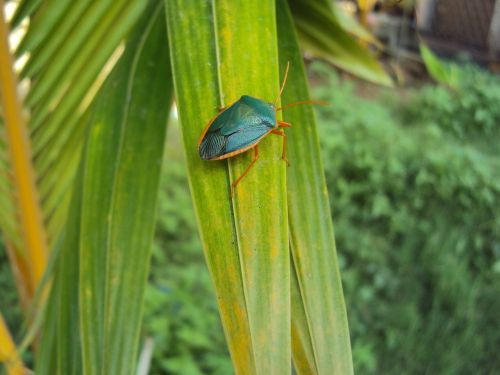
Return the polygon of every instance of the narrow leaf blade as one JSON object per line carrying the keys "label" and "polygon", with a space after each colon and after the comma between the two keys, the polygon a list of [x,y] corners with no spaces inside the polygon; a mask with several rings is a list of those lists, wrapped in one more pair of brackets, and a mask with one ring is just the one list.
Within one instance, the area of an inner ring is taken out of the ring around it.
{"label": "narrow leaf blade", "polygon": [[229,105],[245,93],[272,102],[279,92],[274,1],[249,1],[245,2],[223,1],[194,3],[187,1],[166,1],[169,36],[173,50],[172,61],[177,98],[188,165],[191,188],[208,265],[215,285],[220,311],[236,373],[241,374],[269,374],[290,372],[290,330],[289,261],[286,213],[284,163],[280,160],[281,140],[274,136],[263,140],[260,144],[261,158],[237,188],[233,201],[230,196],[230,183],[238,178],[252,161],[252,154],[239,156],[228,162],[203,162],[197,153],[196,144],[206,124],[218,111],[216,107]]}
{"label": "narrow leaf blade", "polygon": [[[305,105],[284,109],[284,118],[294,125],[288,133],[288,150],[291,166],[288,171],[288,199],[291,249],[295,273],[292,284],[293,293],[292,316],[294,360],[299,374],[328,374],[345,375],[353,373],[349,335],[346,312],[337,260],[333,230],[314,114],[310,105]],[[309,99],[309,95],[305,72],[294,29],[290,11],[285,0],[278,0],[278,17],[280,60],[283,67],[289,60],[291,67],[288,80],[288,85],[283,94],[283,100],[285,104]]]}
{"label": "narrow leaf blade", "polygon": [[[256,364],[257,374],[285,374],[290,366],[290,269],[288,250],[288,235],[285,172],[285,164],[281,159],[282,137],[270,136],[259,143],[259,160],[237,188],[233,202],[234,219],[238,238],[239,255],[244,279],[245,294]],[[251,95],[271,103],[278,97],[279,89],[276,18],[274,1],[254,1],[236,2],[232,0],[216,1],[216,34],[218,41],[220,88],[223,105],[228,105],[244,94]],[[244,173],[254,158],[250,153],[229,160],[230,177],[233,182]]]}
{"label": "narrow leaf blade", "polygon": [[144,289],[146,283],[155,218],[155,209],[168,110],[172,94],[163,10],[159,3],[151,2],[150,7],[132,35],[124,54],[100,92],[86,148],[86,157],[83,168],[82,216],[80,240],[80,313],[84,373],[99,374],[130,374],[134,372],[137,355]]}
{"label": "narrow leaf blade", "polygon": [[204,248],[205,256],[214,285],[221,317],[229,350],[237,374],[255,374],[253,350],[249,333],[248,314],[245,303],[243,284],[236,242],[237,240],[233,222],[231,204],[228,198],[228,173],[226,168],[216,163],[204,163],[197,153],[196,144],[206,122],[218,112],[219,100],[216,47],[214,42],[213,11],[210,2],[202,2],[194,6],[189,6],[188,2],[180,0],[165,0],[169,40],[172,50],[171,57],[175,90],[188,169],[190,187]]}
{"label": "narrow leaf blade", "polygon": [[297,30],[306,48],[314,54],[327,60],[338,67],[363,79],[379,84],[388,86],[392,85],[390,78],[367,48],[360,45],[355,38],[349,35],[343,28],[330,7],[322,0],[289,0],[290,8],[291,9]]}

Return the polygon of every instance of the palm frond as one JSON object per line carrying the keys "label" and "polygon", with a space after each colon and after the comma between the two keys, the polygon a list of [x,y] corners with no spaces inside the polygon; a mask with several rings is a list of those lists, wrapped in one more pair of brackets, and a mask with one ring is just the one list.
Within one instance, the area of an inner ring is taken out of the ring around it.
{"label": "palm frond", "polygon": [[99,91],[92,108],[88,136],[73,193],[71,208],[55,272],[54,286],[50,298],[50,304],[57,306],[57,310],[46,313],[45,327],[42,339],[44,348],[52,348],[40,354],[37,363],[37,374],[79,374],[83,371],[94,374],[133,374],[136,362],[142,313],[142,299],[147,280],[159,180],[168,114],[173,91],[170,75],[165,21],[162,3],[150,2],[143,16],[129,36],[123,54]]}
{"label": "palm frond", "polygon": [[22,362],[17,353],[16,347],[1,313],[0,314],[0,365],[4,365],[8,375],[24,375],[24,366]]}
{"label": "palm frond", "polygon": [[[37,267],[37,275],[28,289],[31,296],[45,266],[40,257],[46,257],[47,249],[51,249],[65,224],[72,186],[81,153],[87,121],[87,110],[98,87],[109,71],[106,61],[116,62],[113,52],[120,51],[119,46],[124,37],[142,13],[147,3],[142,1],[119,1],[103,0],[98,2],[57,0],[44,2],[27,0],[20,3],[11,22],[14,32],[18,28],[26,31],[15,52],[16,59],[27,61],[18,73],[21,84],[13,96],[20,105],[15,111],[25,123],[25,140],[21,134],[9,137],[8,131],[11,121],[5,114],[13,108],[11,104],[3,104],[3,119],[0,123],[0,190],[3,194],[0,200],[0,226],[6,242],[15,254],[10,257],[14,269],[27,270]],[[21,190],[16,182],[15,165],[11,156],[13,147],[16,142],[26,146],[19,154],[26,160],[26,170],[32,173],[31,181],[33,198],[30,203],[21,197]],[[39,239],[32,241],[32,245],[25,242],[28,225],[22,221],[23,216],[34,217],[39,224]],[[3,65],[14,72],[14,62]],[[41,244],[42,248],[32,248],[34,244]]]}

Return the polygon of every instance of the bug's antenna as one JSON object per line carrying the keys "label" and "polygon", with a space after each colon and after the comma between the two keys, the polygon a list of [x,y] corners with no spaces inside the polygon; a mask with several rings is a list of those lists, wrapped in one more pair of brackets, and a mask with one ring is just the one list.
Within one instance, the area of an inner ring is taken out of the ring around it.
{"label": "bug's antenna", "polygon": [[276,105],[281,96],[282,93],[286,82],[290,65],[290,63],[288,60],[284,76],[283,82],[280,89],[279,94],[274,103],[275,108],[276,106]]}
{"label": "bug's antenna", "polygon": [[304,100],[306,101],[301,101],[285,105],[281,107],[276,108],[276,111],[279,111],[288,108],[298,105],[309,104],[316,104],[326,106],[330,105],[330,103],[325,101],[319,100]]}

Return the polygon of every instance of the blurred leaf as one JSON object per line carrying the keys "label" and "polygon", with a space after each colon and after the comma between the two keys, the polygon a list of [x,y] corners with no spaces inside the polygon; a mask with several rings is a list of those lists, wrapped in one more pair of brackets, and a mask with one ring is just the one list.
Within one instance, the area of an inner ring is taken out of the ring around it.
{"label": "blurred leaf", "polygon": [[290,328],[289,259],[284,164],[280,159],[282,140],[270,136],[260,143],[260,160],[238,186],[234,198],[230,198],[230,185],[252,161],[252,151],[225,161],[206,162],[201,160],[196,149],[197,141],[209,120],[218,112],[218,107],[230,105],[244,93],[272,102],[279,91],[278,62],[275,21],[275,5],[273,1],[255,1],[235,2],[231,0],[208,2],[173,1],[167,0],[166,5],[175,86],[189,173],[191,189],[208,265],[215,287],[222,321],[236,374],[261,374],[290,373]]}
{"label": "blurred leaf", "polygon": [[16,347],[9,332],[5,322],[1,313],[0,314],[0,366],[4,365],[8,375],[24,375],[24,368],[22,363],[20,359],[16,353]]}
{"label": "blurred leaf", "polygon": [[47,237],[45,229],[42,224],[41,214],[31,161],[31,151],[26,123],[22,110],[22,104],[17,90],[18,86],[17,78],[14,72],[14,59],[10,52],[8,26],[6,22],[4,11],[4,2],[0,0],[0,58],[3,62],[0,66],[0,105],[4,119],[0,133],[0,183],[2,194],[5,198],[0,211],[0,223],[5,234],[5,241],[11,253],[10,259],[13,263],[13,269],[18,272],[17,281],[24,283],[17,290],[32,296],[43,274],[47,260]]}
{"label": "blurred leaf", "polygon": [[44,222],[48,230],[49,247],[51,247],[64,224],[69,201],[70,189],[79,160],[86,123],[84,114],[98,86],[107,73],[103,67],[128,31],[142,13],[148,2],[136,2],[103,0],[95,3],[86,0],[77,2],[51,1],[43,4],[33,15],[34,19],[22,41],[17,55],[26,50],[30,53],[30,57],[22,72],[23,77],[31,80],[30,89],[25,104],[31,112],[29,124],[33,153],[33,163],[38,186]]}
{"label": "blurred leaf", "polygon": [[[22,81],[12,92],[23,93],[16,98],[18,117],[27,121],[25,134],[12,135],[5,131],[10,125],[0,120],[0,225],[9,249],[9,255],[24,307],[28,306],[45,266],[47,249],[52,249],[65,224],[72,184],[80,158],[87,121],[87,108],[95,93],[110,69],[104,66],[107,61],[112,66],[117,59],[110,59],[124,36],[142,13],[147,3],[142,1],[108,0],[93,2],[86,0],[75,2],[64,0],[27,0],[20,3],[12,23],[13,28],[19,24],[19,29],[13,29],[11,34],[27,29],[16,52],[15,59],[28,58],[20,74]],[[21,169],[31,182],[31,194],[25,194],[28,184],[19,185],[16,170],[19,160],[23,161]],[[14,71],[13,61],[2,58],[2,68]],[[31,218],[30,224],[20,218]],[[41,233],[35,237],[26,233]],[[30,196],[34,197],[30,201],[25,197]],[[29,16],[29,22],[22,22]],[[14,126],[18,130],[23,128]]]}
{"label": "blurred leaf", "polygon": [[162,7],[156,2],[153,14],[148,14],[139,25],[128,45],[124,56],[100,94],[89,135],[84,165],[81,230],[80,255],[80,300],[83,356],[83,365],[86,372],[108,374],[134,373],[142,311],[142,302],[149,264],[151,242],[155,220],[155,209],[168,110],[171,99],[171,86],[169,75],[168,49]]}
{"label": "blurred leaf", "polygon": [[343,29],[350,34],[358,38],[362,41],[373,44],[379,48],[382,48],[382,43],[369,31],[363,26],[353,17],[345,11],[342,8],[338,2],[336,2],[331,9],[332,9],[335,17]]}
{"label": "blurred leaf", "polygon": [[39,7],[42,0],[20,0],[15,13],[14,14],[12,21],[12,25],[15,27],[26,17],[30,16]]}
{"label": "blurred leaf", "polygon": [[[29,1],[22,2],[17,9],[12,21],[12,26],[16,27],[24,18],[29,16],[29,27],[38,32],[28,32],[22,40],[16,51],[18,55],[31,50],[40,45],[41,41],[50,41],[65,37],[63,35],[51,36],[50,34],[58,21],[67,20],[68,16],[67,9],[71,2],[70,0],[49,0],[43,1],[39,0],[31,1],[30,7],[28,8]],[[80,2],[84,5],[88,2],[85,0]]]}
{"label": "blurred leaf", "polygon": [[82,372],[81,361],[84,373],[101,374],[134,374],[137,356],[144,290],[146,284],[155,218],[156,204],[167,117],[173,90],[170,78],[166,32],[161,3],[150,2],[147,11],[128,41],[123,55],[102,87],[96,99],[82,165],[73,199],[73,204],[56,273],[50,302],[58,307],[47,315],[45,342],[55,348],[41,356],[39,374],[76,374]]}
{"label": "blurred leaf", "polygon": [[441,60],[422,42],[420,44],[420,51],[422,58],[429,73],[434,80],[440,83],[447,85],[452,88],[457,89],[459,85],[459,75],[457,67],[451,63],[447,63]]}
{"label": "blurred leaf", "polygon": [[379,84],[390,86],[392,85],[390,78],[367,48],[360,45],[355,38],[349,35],[343,28],[341,24],[328,4],[321,0],[289,0],[290,7],[298,33],[307,50],[319,57],[321,57],[340,68],[363,79]]}
{"label": "blurred leaf", "polygon": [[[314,114],[310,105],[305,105],[285,109],[282,116],[294,126],[288,132],[288,153],[291,166],[288,170],[288,201],[291,249],[295,273],[292,284],[292,331],[294,360],[298,374],[333,374],[344,375],[353,374],[349,332],[340,276],[337,261],[333,228]],[[283,67],[289,60],[291,67],[287,83],[282,98],[284,104],[310,99],[305,72],[289,8],[285,0],[278,0],[278,14],[280,62]]]}
{"label": "blurred leaf", "polygon": [[37,353],[36,374],[58,375],[57,374],[71,375],[82,374],[81,340],[79,315],[80,305],[79,301],[80,259],[79,245],[81,240],[81,215],[82,209],[81,205],[83,184],[82,183],[82,173],[79,173],[75,183],[75,188],[70,208],[70,213],[61,244],[61,249],[56,262],[54,273],[54,277],[45,315],[45,319],[42,334],[41,348]]}

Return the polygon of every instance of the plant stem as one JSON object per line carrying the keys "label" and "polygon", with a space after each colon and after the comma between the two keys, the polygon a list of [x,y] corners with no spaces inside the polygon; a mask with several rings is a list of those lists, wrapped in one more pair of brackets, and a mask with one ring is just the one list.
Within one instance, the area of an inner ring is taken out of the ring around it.
{"label": "plant stem", "polygon": [[6,140],[8,145],[11,169],[17,209],[22,230],[23,242],[23,250],[28,262],[31,277],[29,290],[34,291],[43,275],[47,261],[47,249],[46,234],[44,229],[32,165],[30,142],[25,120],[22,113],[22,105],[17,93],[17,79],[13,69],[13,58],[9,50],[8,37],[9,33],[4,11],[4,1],[0,0],[0,61],[0,100],[5,118]]}

